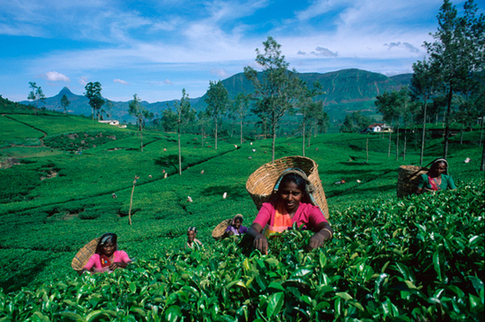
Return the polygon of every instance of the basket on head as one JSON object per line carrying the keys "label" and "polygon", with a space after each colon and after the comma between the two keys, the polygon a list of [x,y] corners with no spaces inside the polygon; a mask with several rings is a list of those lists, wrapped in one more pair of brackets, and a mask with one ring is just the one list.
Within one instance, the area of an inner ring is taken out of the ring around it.
{"label": "basket on head", "polygon": [[82,248],[79,251],[75,256],[72,261],[71,265],[73,269],[77,271],[82,270],[89,260],[91,256],[95,253],[100,238],[96,238],[92,240]]}
{"label": "basket on head", "polygon": [[422,174],[426,174],[429,170],[429,169],[418,166],[408,165],[404,165],[399,167],[398,172],[397,195],[400,198],[415,193],[420,179],[419,179]]}
{"label": "basket on head", "polygon": [[263,165],[250,175],[246,184],[246,188],[257,208],[259,210],[264,202],[268,200],[272,193],[277,180],[284,171],[290,168],[299,168],[305,173],[310,181],[315,187],[315,192],[313,193],[313,197],[326,218],[329,218],[328,207],[325,195],[318,172],[318,165],[310,158],[299,156],[290,156],[281,158]]}
{"label": "basket on head", "polygon": [[234,218],[229,218],[231,219],[227,219],[218,224],[212,232],[212,237],[217,240],[218,239],[220,239],[224,234],[227,228],[231,223],[233,219]]}

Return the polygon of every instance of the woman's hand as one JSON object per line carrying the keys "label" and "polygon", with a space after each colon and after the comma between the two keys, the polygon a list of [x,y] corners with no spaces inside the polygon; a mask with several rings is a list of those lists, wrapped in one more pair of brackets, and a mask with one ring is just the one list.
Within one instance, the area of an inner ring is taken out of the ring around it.
{"label": "woman's hand", "polygon": [[318,248],[324,245],[325,239],[325,237],[319,232],[315,234],[310,238],[309,243],[307,250],[310,250]]}
{"label": "woman's hand", "polygon": [[109,268],[112,272],[113,271],[118,268],[125,268],[127,267],[127,263],[121,262],[116,262],[112,263],[109,267]]}
{"label": "woman's hand", "polygon": [[253,223],[248,230],[247,234],[253,237],[254,238],[253,242],[253,246],[257,249],[261,251],[262,254],[266,255],[268,252],[268,242],[266,238],[262,233],[263,229],[261,225],[257,223]]}
{"label": "woman's hand", "polygon": [[262,234],[260,233],[256,235],[256,236],[254,239],[253,244],[256,249],[260,250],[263,255],[267,255],[268,253],[268,243],[267,238]]}

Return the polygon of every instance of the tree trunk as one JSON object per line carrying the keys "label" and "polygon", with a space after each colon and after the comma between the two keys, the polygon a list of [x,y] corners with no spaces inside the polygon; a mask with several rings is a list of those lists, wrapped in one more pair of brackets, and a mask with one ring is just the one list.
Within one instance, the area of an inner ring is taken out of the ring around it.
{"label": "tree trunk", "polygon": [[181,139],[180,132],[180,128],[179,126],[178,133],[178,151],[179,167],[179,175],[182,175],[182,170],[181,153]]}
{"label": "tree trunk", "polygon": [[305,157],[305,133],[306,129],[305,127],[305,123],[303,120],[303,125],[302,132],[303,136],[302,141],[302,154],[303,152],[302,156]]}
{"label": "tree trunk", "polygon": [[398,160],[399,154],[398,156],[399,150],[399,125],[397,128],[396,144],[396,161],[398,161]]}
{"label": "tree trunk", "polygon": [[483,145],[482,156],[482,160],[481,164],[480,171],[485,171],[485,144]]}
{"label": "tree trunk", "polygon": [[276,132],[276,124],[273,124],[272,127],[272,161],[276,160],[275,159],[275,148]]}
{"label": "tree trunk", "polygon": [[464,133],[463,129],[463,125],[462,125],[460,133],[460,145],[464,144],[463,143],[463,133]]}
{"label": "tree trunk", "polygon": [[406,151],[406,146],[407,140],[406,131],[405,129],[404,136],[404,140],[403,155],[403,161],[405,161]]}
{"label": "tree trunk", "polygon": [[369,139],[367,137],[366,142],[366,163],[368,163],[368,155],[369,157],[368,152],[368,143]]}
{"label": "tree trunk", "polygon": [[215,119],[215,150],[217,150],[217,145],[218,137],[217,135],[218,131],[218,127],[217,116]]}
{"label": "tree trunk", "polygon": [[422,166],[423,161],[425,142],[426,126],[426,122],[427,104],[427,100],[425,100],[424,111],[424,118],[422,133],[421,151],[420,154],[420,166]]}
{"label": "tree trunk", "polygon": [[242,145],[243,141],[243,122],[241,118],[240,131],[240,145]]}
{"label": "tree trunk", "polygon": [[444,120],[446,125],[445,130],[444,154],[442,158],[446,159],[448,154],[449,134],[450,134],[449,127],[449,119],[451,111],[452,90],[452,86],[450,83],[450,87],[448,97],[447,108],[445,116],[445,120]]}
{"label": "tree trunk", "polygon": [[483,134],[484,122],[485,116],[482,116],[481,123],[480,137],[479,146],[483,145],[482,144],[483,138]]}
{"label": "tree trunk", "polygon": [[391,144],[391,140],[392,132],[389,128],[389,137],[388,152],[388,157],[390,157]]}

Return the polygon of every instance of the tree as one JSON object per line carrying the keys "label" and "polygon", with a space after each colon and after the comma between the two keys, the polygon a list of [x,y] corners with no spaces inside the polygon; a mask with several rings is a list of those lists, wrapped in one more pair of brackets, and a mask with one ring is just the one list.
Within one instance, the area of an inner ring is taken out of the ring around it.
{"label": "tree", "polygon": [[206,112],[208,111],[200,111],[197,116],[198,122],[197,122],[200,128],[201,134],[201,146],[204,147],[205,130],[207,127],[210,121],[210,115]]}
{"label": "tree", "polygon": [[134,94],[134,98],[129,104],[129,114],[137,118],[137,124],[139,128],[141,142],[140,143],[140,149],[142,153],[143,151],[143,136],[142,132],[145,125],[146,120],[149,119],[153,118],[153,113],[147,110],[141,105],[141,101],[137,94]]}
{"label": "tree", "polygon": [[464,5],[465,12],[463,17],[458,17],[456,7],[448,0],[444,0],[437,17],[439,25],[437,32],[432,35],[435,41],[431,43],[425,42],[424,45],[429,55],[429,61],[435,71],[440,71],[433,76],[442,84],[442,91],[446,93],[447,97],[447,105],[445,121],[445,140],[443,157],[446,158],[448,154],[448,145],[450,132],[449,128],[453,94],[466,91],[473,87],[474,79],[475,75],[483,71],[485,62],[484,58],[485,44],[485,16],[481,13],[479,17],[474,17],[477,11],[477,7],[472,0],[467,0]]}
{"label": "tree", "polygon": [[255,101],[255,107],[251,110],[263,120],[267,120],[271,129],[272,141],[272,162],[275,158],[275,153],[276,131],[281,118],[289,111],[293,109],[292,101],[294,100],[299,83],[295,70],[291,71],[288,70],[289,64],[285,60],[285,56],[281,55],[280,46],[272,37],[268,36],[267,41],[263,42],[264,48],[263,54],[256,48],[257,56],[255,61],[263,70],[262,74],[258,77],[258,72],[250,66],[244,67],[244,74],[247,79],[251,81],[255,89],[253,98]]}
{"label": "tree", "polygon": [[107,99],[105,101],[104,107],[101,111],[101,115],[103,113],[105,113],[107,118],[110,119],[112,118],[112,112],[111,112],[114,107],[114,103],[111,100]]}
{"label": "tree", "polygon": [[371,119],[363,115],[358,111],[352,113],[348,113],[345,118],[343,124],[340,129],[340,132],[345,133],[359,133],[364,129],[371,123]]}
{"label": "tree", "polygon": [[205,102],[207,103],[207,107],[206,112],[214,119],[215,127],[215,149],[217,150],[218,121],[220,116],[225,115],[223,114],[227,111],[227,107],[229,100],[228,92],[220,80],[216,82],[209,81],[209,88],[206,94]]}
{"label": "tree", "polygon": [[432,75],[437,71],[431,71],[431,65],[425,60],[419,61],[413,64],[413,69],[414,73],[411,79],[411,95],[413,100],[418,100],[423,102],[423,118],[422,135],[421,142],[420,161],[420,165],[422,165],[423,161],[425,143],[425,139],[427,118],[427,112],[428,102],[436,92],[436,83]]}
{"label": "tree", "polygon": [[[305,81],[300,81],[299,87],[298,100],[296,106],[298,111],[302,116],[301,126],[302,132],[302,155],[305,156],[305,140],[307,135],[306,130],[307,124],[313,120],[317,119],[319,115],[323,112],[323,104],[321,101],[315,102],[312,100],[317,96],[323,94],[321,85],[318,81],[313,84],[313,88],[309,89]],[[311,131],[310,134],[311,137]]]}
{"label": "tree", "polygon": [[61,99],[61,106],[64,110],[64,114],[68,113],[67,112],[67,108],[70,104],[70,102],[66,95],[64,94]]}
{"label": "tree", "polygon": [[99,121],[99,112],[101,108],[105,103],[105,102],[101,95],[102,85],[98,82],[89,82],[85,87],[86,92],[83,94],[89,99],[89,103],[92,108],[92,117],[93,121],[94,119],[95,114],[96,116]]}
{"label": "tree", "polygon": [[239,119],[240,125],[240,143],[242,146],[243,140],[243,126],[244,120],[249,112],[249,102],[250,98],[249,96],[244,94],[245,93],[238,93],[233,102],[231,110],[231,115],[235,116]]}
{"label": "tree", "polygon": [[36,85],[36,82],[29,82],[29,87],[32,89],[30,93],[29,92],[28,100],[32,100],[35,101],[36,106],[35,115],[37,115],[37,111],[39,107],[39,100],[41,103],[45,103],[45,96],[41,87]]}
{"label": "tree", "polygon": [[195,121],[196,112],[190,105],[189,97],[184,87],[182,91],[182,97],[180,101],[174,104],[175,109],[174,113],[175,117],[169,115],[169,118],[175,120],[177,130],[178,140],[178,146],[179,168],[179,175],[183,174],[182,173],[182,169],[181,146],[181,133],[186,126],[191,123]]}

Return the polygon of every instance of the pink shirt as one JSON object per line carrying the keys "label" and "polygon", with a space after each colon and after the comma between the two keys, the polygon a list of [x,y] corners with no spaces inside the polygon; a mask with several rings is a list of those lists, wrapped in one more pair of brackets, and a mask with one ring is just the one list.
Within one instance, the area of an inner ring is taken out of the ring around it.
{"label": "pink shirt", "polygon": [[[328,222],[319,207],[306,203],[300,203],[298,208],[296,212],[292,218],[292,223],[296,222],[298,226],[304,224],[306,228],[313,230],[316,226],[322,222]],[[261,208],[256,218],[253,223],[259,223],[263,228],[268,224],[273,227],[274,223],[274,219],[276,210],[274,205],[271,203],[263,203]]]}
{"label": "pink shirt", "polygon": [[[96,272],[103,272],[109,270],[109,267],[102,267],[100,257],[100,255],[96,253],[92,255],[87,263],[84,268],[88,269],[89,271],[94,266]],[[113,262],[120,262],[127,263],[131,262],[131,260],[125,251],[120,251],[118,250],[114,252]]]}

